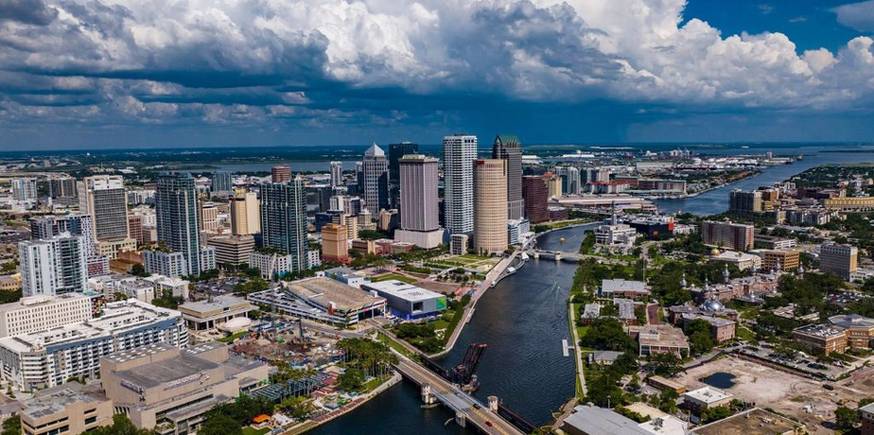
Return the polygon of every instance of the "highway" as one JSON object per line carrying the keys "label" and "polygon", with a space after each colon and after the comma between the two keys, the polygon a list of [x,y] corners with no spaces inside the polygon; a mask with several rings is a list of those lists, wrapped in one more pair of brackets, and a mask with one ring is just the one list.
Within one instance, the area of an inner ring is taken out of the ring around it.
{"label": "highway", "polygon": [[522,432],[472,397],[444,379],[402,355],[398,354],[398,361],[396,367],[398,371],[421,386],[425,384],[430,385],[433,394],[443,403],[454,411],[463,413],[466,417],[468,424],[472,424],[486,433],[507,435],[514,434],[522,434]]}

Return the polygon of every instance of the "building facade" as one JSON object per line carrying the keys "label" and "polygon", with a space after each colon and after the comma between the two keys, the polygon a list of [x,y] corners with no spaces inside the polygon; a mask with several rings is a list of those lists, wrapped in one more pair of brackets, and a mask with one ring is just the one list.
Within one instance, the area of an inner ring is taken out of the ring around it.
{"label": "building facade", "polygon": [[522,183],[522,148],[521,143],[516,136],[508,135],[497,135],[494,141],[492,151],[492,158],[505,160],[507,167],[507,183],[508,219],[515,220],[523,218],[525,209],[524,203]]}
{"label": "building facade", "polygon": [[331,224],[324,225],[321,232],[322,240],[322,251],[321,260],[328,262],[346,263],[350,261],[348,246],[347,230],[344,225]]}
{"label": "building facade", "polygon": [[197,275],[206,270],[201,264],[200,259],[201,245],[200,241],[201,237],[198,210],[197,192],[194,178],[189,174],[172,173],[159,176],[157,180],[156,197],[156,223],[159,243],[163,244],[172,252],[180,252],[185,260],[188,275]]}
{"label": "building facade", "polygon": [[820,269],[822,272],[833,273],[848,281],[852,273],[858,269],[858,248],[850,245],[832,244],[825,244],[820,247]]}
{"label": "building facade", "polygon": [[507,227],[508,223],[506,202],[507,198],[506,192],[507,174],[506,161],[499,159],[479,159],[474,162],[474,183],[475,201],[474,224],[474,250],[481,254],[499,254],[508,248]]}
{"label": "building facade", "polygon": [[472,234],[474,230],[474,193],[472,187],[474,183],[474,176],[473,163],[477,156],[477,136],[460,134],[443,137],[444,208],[445,228],[451,234]]}
{"label": "building facade", "polygon": [[303,181],[300,177],[296,177],[287,183],[269,183],[261,185],[261,229],[263,245],[277,250],[291,257],[291,272],[306,270],[307,248],[307,229],[304,188]]}
{"label": "building facade", "polygon": [[10,336],[23,335],[56,328],[71,323],[84,322],[92,317],[92,304],[90,298],[79,293],[69,293],[57,296],[38,296],[26,297],[16,302],[0,305],[0,338]]}
{"label": "building facade", "polygon": [[411,243],[425,249],[430,249],[442,244],[443,232],[439,225],[439,205],[437,188],[438,178],[438,162],[436,158],[415,154],[404,155],[399,161],[400,183],[400,230],[395,230],[395,240]]}
{"label": "building facade", "polygon": [[701,224],[701,235],[704,244],[711,245],[738,251],[746,251],[753,248],[754,240],[754,225],[740,224],[729,222],[706,221]]}
{"label": "building facade", "polygon": [[127,210],[127,197],[122,176],[101,175],[97,176],[86,177],[78,183],[79,210],[92,216],[95,236],[98,241],[125,239],[129,237]]}
{"label": "building facade", "polygon": [[362,162],[363,179],[364,207],[368,209],[372,215],[376,215],[383,209],[389,208],[389,196],[388,163],[384,151],[374,143],[371,147],[366,150]]}
{"label": "building facade", "polygon": [[86,249],[83,237],[63,233],[49,239],[20,242],[18,247],[23,296],[50,296],[72,292],[81,292],[85,290],[88,276]]}
{"label": "building facade", "polygon": [[524,201],[524,205],[525,215],[532,224],[544,222],[549,220],[548,206],[547,202],[550,195],[546,179],[541,176],[524,176],[522,179],[522,194]]}

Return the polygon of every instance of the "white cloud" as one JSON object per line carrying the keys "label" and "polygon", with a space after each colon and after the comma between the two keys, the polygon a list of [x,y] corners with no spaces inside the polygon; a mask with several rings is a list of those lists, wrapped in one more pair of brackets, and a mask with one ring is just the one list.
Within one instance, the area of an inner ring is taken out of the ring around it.
{"label": "white cloud", "polygon": [[[413,2],[383,0],[50,0],[38,6],[42,15],[0,22],[0,66],[16,75],[15,92],[20,94],[28,79],[41,88],[92,91],[99,111],[82,111],[83,116],[116,113],[122,118],[139,117],[152,120],[187,116],[212,122],[240,120],[268,121],[273,118],[329,116],[325,109],[309,111],[286,107],[346,101],[343,91],[393,87],[421,96],[471,93],[498,94],[510,99],[579,102],[595,97],[625,101],[746,107],[805,108],[846,107],[868,101],[874,92],[871,38],[855,38],[835,54],[823,48],[799,53],[794,43],[783,33],[725,35],[702,19],[683,20],[685,0],[421,0]],[[874,0],[835,8],[839,21],[861,27]],[[39,100],[19,98],[18,104],[5,103],[5,116]],[[353,117],[364,107],[337,109]],[[0,85],[0,100],[16,98]],[[384,119],[398,119],[387,107]],[[346,120],[347,116],[332,112],[333,119]]]}
{"label": "white cloud", "polygon": [[842,5],[831,10],[836,13],[838,22],[846,26],[862,32],[867,32],[874,31],[874,0],[870,0],[861,2]]}

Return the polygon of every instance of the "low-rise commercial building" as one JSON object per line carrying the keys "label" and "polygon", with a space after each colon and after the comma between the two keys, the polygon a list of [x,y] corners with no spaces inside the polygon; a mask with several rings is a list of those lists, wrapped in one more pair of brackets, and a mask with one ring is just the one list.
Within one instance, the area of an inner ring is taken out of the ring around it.
{"label": "low-rise commercial building", "polygon": [[213,237],[208,240],[207,244],[215,249],[216,263],[225,266],[240,266],[248,263],[250,254],[255,250],[255,241],[253,236],[249,235],[237,235],[235,236],[225,236]]}
{"label": "low-rise commercial building", "polygon": [[0,305],[0,338],[9,336],[22,335],[56,328],[71,323],[83,322],[92,318],[92,304],[90,298],[80,293],[68,293],[56,296],[39,296],[25,297],[16,302]]}
{"label": "low-rise commercial building", "polygon": [[838,197],[828,198],[823,201],[824,207],[829,210],[848,211],[863,211],[874,210],[874,197],[870,196],[864,197],[852,197],[840,196]]}
{"label": "low-rise commercial building", "polygon": [[757,270],[761,268],[762,264],[762,258],[756,255],[733,251],[724,251],[710,258],[711,261],[717,261],[735,265],[740,271],[748,270]]}
{"label": "low-rise commercial building", "polygon": [[847,337],[844,329],[837,326],[826,324],[817,324],[813,325],[806,325],[793,330],[793,338],[800,343],[813,351],[827,355],[833,352],[843,353],[847,347]]}
{"label": "low-rise commercial building", "polygon": [[689,346],[686,337],[680,329],[664,324],[658,325],[629,326],[628,332],[633,338],[637,339],[639,346],[639,356],[646,356],[659,353],[672,353],[680,357],[688,355],[689,351]]}
{"label": "low-rise commercial building", "polygon": [[98,427],[112,424],[113,410],[112,401],[105,396],[97,384],[82,385],[76,382],[70,382],[65,384],[37,392],[33,397],[23,402],[23,408],[20,414],[22,434],[33,435],[79,434]]}
{"label": "low-rise commercial building", "polygon": [[844,315],[837,315],[829,317],[829,323],[845,330],[847,338],[847,345],[852,348],[859,348],[868,349],[874,347],[874,319],[862,316],[858,314],[848,314]]}
{"label": "low-rise commercial building", "polygon": [[178,306],[178,310],[182,313],[183,318],[188,328],[194,330],[210,330],[234,318],[241,317],[247,317],[248,313],[256,309],[251,303],[242,298],[231,295],[218,295],[204,301],[188,302]]}
{"label": "low-rise commercial building", "polygon": [[696,435],[718,435],[733,434],[756,435],[798,435],[807,433],[802,425],[778,414],[759,408],[753,408],[723,419],[697,427],[689,433]]}
{"label": "low-rise commercial building", "polygon": [[249,254],[249,267],[258,269],[262,278],[268,280],[279,279],[293,271],[294,260],[292,256],[273,252],[260,252],[256,251]]}
{"label": "low-rise commercial building", "polygon": [[387,300],[391,313],[396,316],[406,320],[419,319],[437,316],[447,308],[447,300],[445,295],[428,290],[397,280],[387,280],[385,281],[361,284],[362,290],[373,292]]}
{"label": "low-rise commercial building", "polygon": [[874,403],[870,403],[863,407],[859,408],[859,411],[861,423],[861,427],[860,429],[861,435],[874,435]]}
{"label": "low-rise commercial building", "polygon": [[362,284],[369,282],[368,278],[352,269],[345,267],[335,267],[324,271],[325,276],[350,286],[357,288],[361,288]]}
{"label": "low-rise commercial building", "polygon": [[734,396],[730,393],[718,389],[710,386],[706,386],[701,388],[684,393],[681,397],[684,401],[684,404],[694,411],[699,412],[706,409],[726,405],[730,403]]}
{"label": "low-rise commercial building", "polygon": [[102,358],[100,364],[101,381],[107,397],[111,400],[116,410],[128,416],[133,424],[140,428],[155,430],[159,434],[188,434],[196,432],[210,410],[216,406],[234,399],[241,393],[266,384],[268,380],[269,368],[267,364],[229,355],[227,346],[214,342],[208,342],[184,350],[162,343],[150,345]]}
{"label": "low-rise commercial building", "polygon": [[37,389],[50,388],[62,384],[72,377],[92,377],[98,373],[100,357],[116,352],[132,349],[153,343],[164,342],[179,347],[187,347],[188,335],[180,312],[153,306],[134,299],[109,303],[103,306],[101,316],[83,322],[70,324],[39,332],[0,339],[0,376],[19,390],[28,392]]}
{"label": "low-rise commercial building", "polygon": [[650,295],[650,290],[645,282],[621,279],[603,279],[600,291],[600,296],[609,298],[616,297],[621,297],[633,299],[637,299],[646,297]]}

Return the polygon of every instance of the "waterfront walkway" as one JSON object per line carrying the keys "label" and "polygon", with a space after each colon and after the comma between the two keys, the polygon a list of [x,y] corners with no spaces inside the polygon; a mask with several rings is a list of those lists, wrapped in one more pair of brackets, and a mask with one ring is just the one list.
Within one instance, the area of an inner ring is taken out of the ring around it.
{"label": "waterfront walkway", "polygon": [[401,354],[396,352],[398,356],[398,363],[394,367],[405,377],[422,386],[430,386],[430,392],[435,398],[455,412],[457,423],[460,419],[465,423],[473,424],[482,431],[489,434],[522,435],[521,431],[501,417],[494,411],[446,380]]}

